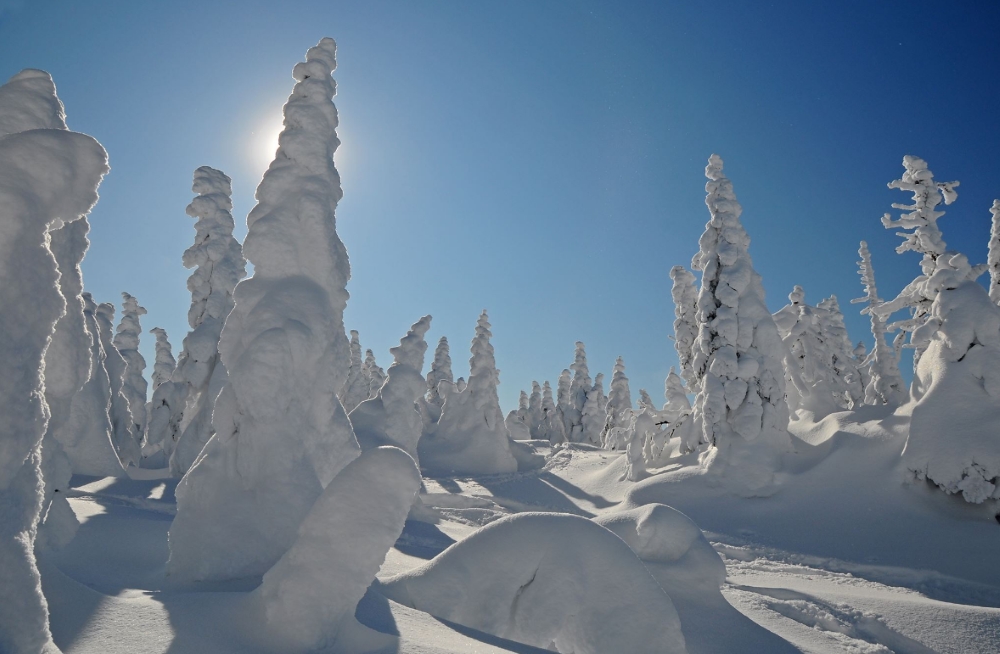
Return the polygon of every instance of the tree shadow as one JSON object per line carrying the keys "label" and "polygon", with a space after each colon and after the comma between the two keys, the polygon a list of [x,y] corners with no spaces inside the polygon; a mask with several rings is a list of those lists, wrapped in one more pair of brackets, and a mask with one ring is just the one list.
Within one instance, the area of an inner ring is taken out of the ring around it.
{"label": "tree shadow", "polygon": [[456,541],[433,524],[412,520],[407,520],[400,536],[394,545],[395,549],[405,554],[427,560],[432,559],[446,549]]}

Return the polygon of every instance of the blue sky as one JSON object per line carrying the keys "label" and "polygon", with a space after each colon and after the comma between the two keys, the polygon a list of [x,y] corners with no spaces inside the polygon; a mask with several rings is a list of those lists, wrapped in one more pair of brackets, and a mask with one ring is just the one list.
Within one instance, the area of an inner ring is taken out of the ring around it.
{"label": "blue sky", "polygon": [[[992,199],[1000,196],[1000,3],[862,2],[333,2],[82,2],[36,0],[0,4],[0,79],[32,66],[52,72],[73,129],[95,135],[108,149],[112,168],[92,216],[91,249],[84,264],[85,284],[99,301],[116,301],[125,289],[149,309],[143,327],[164,326],[179,351],[190,299],[180,255],[194,237],[193,221],[184,214],[194,168],[211,164],[233,176],[239,237],[280,126],[281,107],[292,87],[291,68],[323,35],[337,38],[341,151],[336,156],[346,195],[338,208],[338,230],[350,253],[353,277],[346,321],[387,367],[389,349],[423,313],[434,315],[430,341],[448,335],[457,375],[467,374],[468,345],[480,309],[490,309],[505,409],[533,379],[553,381],[572,360],[574,340],[586,341],[592,374],[611,371],[615,356],[624,355],[634,395],[643,386],[658,398],[673,354],[669,268],[689,264],[706,219],[703,169],[709,153],[720,153],[744,210],[744,221],[772,311],[782,307],[793,284],[802,284],[812,305],[831,293],[839,296],[852,338],[871,342],[867,321],[847,301],[861,295],[855,264],[859,239],[870,242],[881,294],[888,299],[919,272],[916,255],[893,253],[900,239],[881,227],[879,217],[907,196],[885,185],[900,176],[903,154],[923,156],[941,181],[960,179],[959,198],[939,223],[950,247],[984,262]],[[152,335],[141,346],[152,368]]]}

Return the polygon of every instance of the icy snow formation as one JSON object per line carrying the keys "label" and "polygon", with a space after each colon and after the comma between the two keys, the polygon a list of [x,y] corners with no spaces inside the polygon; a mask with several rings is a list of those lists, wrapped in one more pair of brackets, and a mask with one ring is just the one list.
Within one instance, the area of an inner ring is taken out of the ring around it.
{"label": "icy snow formation", "polygon": [[152,378],[154,390],[160,385],[170,379],[176,366],[176,361],[172,354],[172,347],[168,339],[168,335],[164,329],[157,327],[153,327],[150,331],[155,337],[155,355],[154,368]]}
{"label": "icy snow formation", "polygon": [[335,208],[343,193],[332,157],[339,143],[334,95],[335,41],[324,37],[292,71],[297,82],[284,108],[284,124],[277,153],[256,191],[258,203],[248,216],[248,232],[243,251],[256,270],[254,276],[240,283],[234,291],[235,306],[225,323],[218,349],[230,377],[215,404],[213,422],[215,432],[177,488],[177,515],[171,527],[169,571],[180,578],[217,579],[262,574],[291,547],[303,518],[335,475],[361,452],[350,422],[336,394],[346,379],[351,359],[343,322],[350,271],[347,252],[336,231]]}
{"label": "icy snow formation", "polygon": [[147,424],[146,406],[148,385],[143,375],[147,363],[138,350],[141,331],[140,316],[146,315],[146,309],[140,306],[136,298],[128,293],[122,292],[123,301],[122,316],[113,341],[114,345],[126,362],[122,385],[122,391],[127,400],[132,420],[132,434],[137,443],[141,443],[144,438]]}
{"label": "icy snow formation", "polygon": [[699,331],[694,347],[693,367],[696,377],[695,419],[702,427],[704,440],[714,446],[705,462],[721,473],[725,481],[752,493],[771,483],[777,463],[777,454],[790,448],[790,438],[787,431],[789,416],[785,398],[783,347],[773,319],[764,302],[764,291],[759,274],[755,271],[748,251],[750,240],[740,221],[741,208],[736,199],[730,180],[723,175],[721,158],[713,154],[706,169],[706,201],[711,217],[700,240],[700,252],[693,258],[692,267],[702,273],[697,315]]}
{"label": "icy snow formation", "polygon": [[172,473],[180,476],[188,470],[212,434],[212,414],[216,400],[229,375],[219,357],[219,342],[224,323],[233,307],[233,289],[246,274],[246,263],[240,243],[233,237],[232,191],[230,178],[221,171],[204,165],[194,171],[192,189],[197,195],[186,208],[187,215],[196,218],[194,244],[184,252],[183,261],[186,268],[196,268],[186,283],[193,297],[187,320],[191,329],[185,339],[172,380],[173,388],[164,391],[164,400],[170,405],[169,417],[156,436],[169,460]]}
{"label": "icy snow formation", "polygon": [[493,348],[490,342],[491,332],[487,314],[484,309],[477,323],[475,336],[471,344],[470,375],[466,389],[462,390],[444,380],[438,384],[444,400],[440,419],[432,431],[420,440],[419,447],[421,468],[432,474],[493,474],[517,471],[517,464],[511,452],[509,439],[498,397],[499,372],[496,368]]}
{"label": "icy snow formation", "polygon": [[826,341],[830,367],[834,376],[838,402],[842,408],[847,409],[863,404],[864,396],[864,388],[863,377],[858,367],[858,361],[854,355],[855,348],[850,339],[837,297],[833,295],[820,301],[817,306],[820,331]]}
{"label": "icy snow formation", "polygon": [[585,402],[581,412],[581,422],[583,442],[595,445],[601,445],[603,431],[608,418],[607,411],[607,398],[603,392],[603,374],[599,373],[595,378],[595,384],[587,391]]}
{"label": "icy snow formation", "polygon": [[903,454],[904,464],[920,478],[927,478],[949,493],[961,493],[968,502],[980,503],[990,498],[1000,499],[1000,310],[977,282],[963,280],[954,287],[940,289],[924,325],[913,334],[914,338],[921,337],[920,329],[932,333],[925,353],[917,367],[913,387],[913,408],[908,439]]}
{"label": "icy snow formation", "polygon": [[605,441],[607,433],[612,429],[624,426],[628,423],[632,409],[632,402],[628,379],[625,373],[625,365],[623,359],[619,355],[615,364],[606,407],[607,419],[605,429]]}
{"label": "icy snow formation", "polygon": [[350,330],[350,367],[348,376],[338,396],[345,410],[349,414],[362,402],[369,399],[370,385],[370,379],[365,376],[361,348],[358,331]]}
{"label": "icy snow formation", "polygon": [[861,259],[858,263],[859,273],[867,296],[852,300],[852,303],[867,303],[860,313],[869,315],[874,342],[874,346],[861,365],[868,370],[868,381],[865,387],[864,403],[870,405],[879,404],[896,406],[904,401],[908,394],[901,376],[895,350],[887,344],[885,339],[886,327],[884,319],[877,309],[883,301],[879,298],[869,250],[866,241],[861,241],[859,251]]}
{"label": "icy snow formation", "polygon": [[365,452],[346,466],[326,488],[302,522],[296,542],[265,575],[257,592],[263,600],[268,623],[293,650],[312,650],[333,645],[344,620],[354,620],[355,607],[375,577],[388,552],[402,532],[407,515],[422,482],[414,460],[396,447],[380,447]]}
{"label": "icy snow formation", "polygon": [[427,391],[425,380],[421,373],[427,346],[424,337],[431,324],[431,316],[427,315],[413,324],[398,346],[391,348],[394,361],[388,370],[386,380],[376,396],[361,403],[350,415],[350,420],[362,450],[369,450],[382,445],[393,445],[402,449],[415,459],[417,458],[417,445],[423,431],[423,420],[415,404]]}
{"label": "icy snow formation", "polygon": [[113,343],[113,324],[115,309],[111,303],[101,303],[96,310],[95,317],[102,348],[105,354],[105,366],[109,379],[111,400],[109,410],[112,432],[112,441],[122,465],[126,467],[130,464],[138,465],[140,458],[139,442],[134,438],[132,415],[123,388],[123,382],[127,363]]}
{"label": "icy snow formation", "polygon": [[88,213],[97,200],[97,187],[108,169],[106,151],[93,138],[67,130],[50,75],[41,71],[27,70],[15,75],[0,91],[0,223],[5,229],[0,245],[0,334],[0,414],[4,415],[0,429],[0,588],[4,589],[0,607],[0,652],[57,652],[48,628],[48,608],[41,589],[33,548],[43,494],[40,465],[41,444],[50,413],[45,399],[44,355],[55,325],[68,308],[57,284],[59,275],[49,244],[49,232]]}
{"label": "icy snow formation", "polygon": [[511,440],[530,440],[532,437],[530,424],[529,405],[530,402],[528,394],[522,390],[519,396],[519,404],[518,409],[510,411],[505,418],[505,425]]}
{"label": "icy snow formation", "polygon": [[641,653],[678,653],[687,651],[674,605],[632,550],[616,535],[592,521],[572,515],[548,513],[520,513],[489,524],[416,569],[384,581],[382,591],[393,600],[450,621],[530,645],[574,654]]}

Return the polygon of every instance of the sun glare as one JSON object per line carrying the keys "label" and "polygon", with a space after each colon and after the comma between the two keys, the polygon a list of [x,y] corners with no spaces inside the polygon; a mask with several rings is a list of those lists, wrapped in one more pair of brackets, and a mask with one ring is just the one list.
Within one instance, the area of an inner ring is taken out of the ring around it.
{"label": "sun glare", "polygon": [[251,132],[250,147],[250,154],[254,166],[259,168],[262,174],[273,160],[278,147],[279,135],[282,129],[282,120],[279,115],[276,119],[272,118],[259,124],[257,128]]}

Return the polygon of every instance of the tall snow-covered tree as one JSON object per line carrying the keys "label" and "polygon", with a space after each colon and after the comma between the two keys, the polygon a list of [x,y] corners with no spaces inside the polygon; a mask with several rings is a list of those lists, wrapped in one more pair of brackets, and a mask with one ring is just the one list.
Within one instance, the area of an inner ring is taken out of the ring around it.
{"label": "tall snow-covered tree", "polygon": [[547,439],[547,436],[543,436],[543,426],[545,419],[545,412],[543,403],[542,388],[537,381],[532,381],[532,391],[528,398],[528,414],[527,421],[529,426],[529,430],[533,439]]}
{"label": "tall snow-covered tree", "polygon": [[182,260],[185,268],[195,268],[187,282],[192,301],[188,314],[188,322],[191,329],[185,338],[172,379],[171,393],[169,417],[161,432],[149,437],[162,443],[173,474],[182,475],[188,470],[213,433],[212,416],[215,402],[229,375],[219,355],[219,343],[224,323],[234,305],[233,292],[236,285],[246,274],[246,263],[240,243],[233,237],[232,194],[231,179],[223,172],[207,165],[194,170],[192,188],[196,196],[184,211],[189,217],[196,218],[194,243],[184,252]]}
{"label": "tall snow-covered tree", "polygon": [[384,383],[386,378],[385,370],[377,364],[374,353],[371,349],[367,349],[365,359],[363,366],[363,376],[368,382],[369,392],[368,399],[376,396]]}
{"label": "tall snow-covered tree", "polygon": [[415,322],[398,346],[389,349],[394,359],[388,370],[386,380],[375,397],[362,402],[349,416],[362,450],[367,451],[383,445],[393,445],[405,451],[417,461],[417,445],[423,431],[423,420],[416,403],[427,391],[426,381],[421,372],[427,347],[424,337],[430,326],[431,316],[427,315]]}
{"label": "tall snow-covered tree", "polygon": [[435,422],[439,419],[443,400],[438,390],[438,386],[443,380],[453,384],[452,362],[450,355],[449,343],[446,337],[442,335],[437,345],[431,367],[426,377],[427,390],[426,395],[426,400],[431,421]]}
{"label": "tall snow-covered tree", "polygon": [[873,349],[867,356],[862,365],[869,371],[869,380],[865,388],[864,404],[898,405],[906,399],[907,392],[900,373],[896,350],[885,341],[886,329],[885,322],[879,309],[883,302],[878,294],[870,253],[866,241],[861,241],[859,249],[860,260],[858,264],[862,284],[865,289],[865,297],[854,299],[851,303],[867,303],[860,313],[869,316],[874,343]]}
{"label": "tall snow-covered tree", "polygon": [[169,381],[176,367],[176,361],[172,353],[172,347],[168,339],[167,333],[163,328],[155,327],[149,331],[155,336],[155,358],[152,379],[154,390],[163,383]]}
{"label": "tall snow-covered tree", "polygon": [[681,369],[681,375],[692,392],[697,392],[693,385],[697,378],[693,368],[694,356],[694,343],[698,335],[697,312],[698,290],[695,276],[682,266],[674,266],[669,273],[673,283],[671,294],[675,307],[674,336],[674,343]]}
{"label": "tall snow-covered tree", "polygon": [[698,391],[694,408],[696,420],[702,427],[704,440],[714,446],[706,460],[709,468],[721,471],[735,487],[751,493],[772,483],[778,453],[790,447],[783,364],[783,348],[774,320],[766,307],[761,279],[753,267],[749,252],[750,239],[740,221],[741,208],[733,191],[732,184],[723,174],[723,160],[717,155],[712,155],[706,168],[706,201],[711,217],[699,242],[700,248],[691,265],[702,273],[697,316],[699,331],[694,348],[694,368]]}
{"label": "tall snow-covered tree", "polygon": [[146,309],[138,304],[137,298],[123,291],[122,296],[123,300],[122,315],[113,342],[126,363],[122,389],[125,396],[128,401],[133,423],[132,428],[133,438],[140,444],[144,438],[147,424],[146,406],[148,385],[143,375],[147,363],[138,350],[141,332],[140,317],[146,314]]}
{"label": "tall snow-covered tree", "polygon": [[102,303],[96,309],[95,318],[102,347],[105,354],[105,368],[109,378],[110,392],[110,407],[109,412],[112,432],[112,441],[121,462],[127,468],[128,464],[138,465],[141,459],[140,455],[139,444],[134,435],[134,424],[128,401],[124,391],[124,379],[127,363],[113,343],[115,307],[110,303]]}
{"label": "tall snow-covered tree", "polygon": [[517,471],[517,464],[511,452],[508,435],[498,397],[499,372],[496,367],[487,312],[484,310],[479,318],[471,345],[470,374],[466,389],[460,392],[445,381],[440,384],[444,399],[440,419],[432,432],[420,440],[419,447],[421,465],[431,473],[492,474]]}
{"label": "tall snow-covered tree", "polygon": [[990,277],[989,295],[991,300],[996,304],[1000,305],[1000,199],[994,200],[990,210],[992,216],[991,227],[991,234],[988,251],[988,262]]}
{"label": "tall snow-covered tree", "polygon": [[573,376],[569,391],[569,399],[568,410],[564,410],[564,418],[568,421],[567,430],[570,442],[582,442],[585,438],[582,421],[583,411],[587,398],[587,394],[592,387],[592,381],[590,377],[586,356],[585,346],[583,342],[577,341],[575,347],[574,363],[570,366]]}
{"label": "tall snow-covered tree", "polygon": [[[543,384],[543,389],[542,408],[544,416],[540,432],[540,438],[554,444],[562,443],[567,441],[564,423],[560,410],[554,399],[550,382],[546,381]],[[564,371],[566,375],[568,382],[568,371]]]}
{"label": "tall snow-covered tree", "polygon": [[897,311],[909,310],[909,318],[886,325],[887,332],[899,329],[902,333],[911,335],[909,344],[914,350],[914,370],[932,334],[922,329],[923,341],[914,341],[912,334],[926,322],[940,285],[936,277],[942,275],[950,279],[957,274],[968,280],[974,280],[987,270],[987,264],[971,267],[963,255],[948,251],[937,221],[945,212],[936,210],[941,201],[950,206],[957,198],[958,182],[935,182],[925,160],[908,154],[903,160],[904,172],[901,179],[888,183],[889,188],[910,192],[912,196],[912,205],[893,203],[892,207],[903,211],[898,220],[893,220],[888,212],[882,216],[882,224],[887,229],[913,230],[897,232],[905,241],[895,249],[899,253],[913,251],[921,254],[921,274],[903,289],[896,298],[880,305],[876,309],[884,320]]}
{"label": "tall snow-covered tree", "polygon": [[563,424],[563,432],[564,436],[567,441],[571,441],[572,425],[572,419],[574,410],[571,391],[572,379],[570,370],[564,369],[561,373],[557,381],[556,394],[556,408],[559,416]]}
{"label": "tall snow-covered tree", "polygon": [[97,187],[108,169],[106,152],[94,138],[67,130],[64,111],[49,73],[28,69],[16,74],[0,90],[0,219],[4,235],[0,240],[0,299],[0,379],[4,385],[0,398],[0,561],[0,652],[58,652],[49,630],[47,606],[33,549],[43,499],[40,450],[49,415],[46,399],[45,351],[56,323],[66,311],[66,303],[58,284],[58,272],[47,234],[89,212],[97,200]]}
{"label": "tall snow-covered tree", "polygon": [[256,190],[257,204],[247,217],[248,231],[242,252],[254,266],[254,275],[235,286],[235,306],[226,320],[218,347],[229,376],[214,406],[213,419],[214,434],[177,487],[177,513],[170,530],[169,571],[179,579],[220,579],[263,574],[289,549],[307,512],[339,471],[361,453],[347,415],[336,394],[346,379],[350,363],[349,343],[343,322],[350,268],[346,250],[336,231],[335,209],[343,194],[333,157],[339,143],[336,132],[339,117],[332,100],[336,87],[331,75],[336,65],[336,43],[326,37],[306,53],[306,61],[293,67],[296,84],[284,108],[284,126],[276,155]]}
{"label": "tall snow-covered tree", "polygon": [[603,392],[603,374],[598,374],[592,387],[587,391],[585,403],[581,412],[582,442],[601,446],[604,427],[608,419],[606,408],[607,400]]}
{"label": "tall snow-covered tree", "polygon": [[632,401],[628,378],[625,374],[625,366],[623,358],[619,356],[616,360],[611,381],[606,408],[606,422],[602,435],[602,443],[607,447],[607,439],[612,429],[624,427],[632,420]]}
{"label": "tall snow-covered tree", "polygon": [[358,330],[350,330],[350,368],[348,376],[338,395],[348,415],[362,402],[368,399],[370,383],[370,379],[366,378],[363,370],[364,366],[362,352]]}
{"label": "tall snow-covered tree", "polygon": [[839,303],[835,295],[822,299],[817,306],[820,331],[826,341],[830,358],[829,364],[836,378],[836,385],[839,399],[843,394],[843,402],[839,402],[842,408],[849,409],[864,403],[864,383],[854,355],[854,347],[850,339]]}

